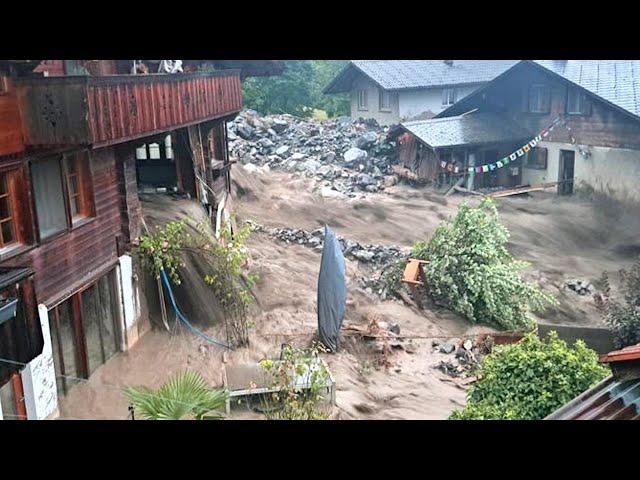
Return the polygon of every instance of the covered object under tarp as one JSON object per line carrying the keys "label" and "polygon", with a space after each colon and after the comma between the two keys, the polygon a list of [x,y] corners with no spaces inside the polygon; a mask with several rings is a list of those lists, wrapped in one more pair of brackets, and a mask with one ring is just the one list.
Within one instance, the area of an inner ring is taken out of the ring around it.
{"label": "covered object under tarp", "polygon": [[346,306],[345,260],[339,243],[334,233],[329,227],[325,225],[324,244],[318,282],[318,331],[320,340],[324,346],[333,352],[337,351],[339,344],[339,332],[343,322]]}

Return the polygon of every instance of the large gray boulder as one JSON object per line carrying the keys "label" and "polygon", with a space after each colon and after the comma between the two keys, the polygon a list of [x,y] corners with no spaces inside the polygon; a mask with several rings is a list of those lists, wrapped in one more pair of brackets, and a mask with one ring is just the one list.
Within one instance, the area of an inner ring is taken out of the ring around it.
{"label": "large gray boulder", "polygon": [[357,164],[357,163],[365,161],[368,155],[366,151],[355,147],[352,147],[346,151],[343,155],[345,165],[349,166]]}
{"label": "large gray boulder", "polygon": [[369,149],[374,145],[377,140],[377,134],[371,131],[366,133],[359,137],[356,141],[356,147],[362,149]]}

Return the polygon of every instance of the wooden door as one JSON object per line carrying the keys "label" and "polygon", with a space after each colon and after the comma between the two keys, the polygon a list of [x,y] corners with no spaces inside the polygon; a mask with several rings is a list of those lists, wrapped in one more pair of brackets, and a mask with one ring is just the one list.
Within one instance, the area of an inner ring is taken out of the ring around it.
{"label": "wooden door", "polygon": [[559,172],[559,176],[558,195],[569,195],[573,194],[574,185],[575,151],[564,150],[560,150]]}

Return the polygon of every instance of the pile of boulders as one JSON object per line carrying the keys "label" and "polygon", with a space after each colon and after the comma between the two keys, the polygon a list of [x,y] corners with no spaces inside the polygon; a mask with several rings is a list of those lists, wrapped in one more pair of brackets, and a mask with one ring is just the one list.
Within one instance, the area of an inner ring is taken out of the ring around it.
{"label": "pile of boulders", "polygon": [[[391,245],[387,246],[371,244],[362,244],[356,241],[337,236],[339,242],[344,256],[375,267],[383,266],[396,261],[405,257],[406,255],[399,246]],[[273,228],[269,229],[259,226],[256,229],[264,231],[273,237],[286,243],[294,243],[316,249],[322,250],[324,239],[324,230],[320,228],[310,231],[294,228]]]}
{"label": "pile of boulders", "polygon": [[436,367],[448,376],[456,378],[466,378],[474,375],[474,373],[481,360],[484,350],[484,345],[479,344],[470,339],[462,341],[455,340],[449,341],[432,340],[432,345],[435,352],[451,355],[453,354],[453,358],[445,360],[441,360]]}
{"label": "pile of boulders", "polygon": [[584,280],[574,279],[570,279],[565,282],[565,287],[581,296],[592,295],[596,292],[595,287],[589,282]]}
{"label": "pile of boulders", "polygon": [[322,196],[340,198],[354,197],[360,192],[377,192],[396,183],[396,178],[392,171],[392,165],[397,162],[394,144],[386,141],[388,127],[382,128],[373,121],[353,121],[347,117],[328,120],[305,119],[286,114],[262,116],[252,110],[245,110],[233,121],[227,124],[230,153],[243,164],[282,170],[314,178],[320,182],[320,192]]}

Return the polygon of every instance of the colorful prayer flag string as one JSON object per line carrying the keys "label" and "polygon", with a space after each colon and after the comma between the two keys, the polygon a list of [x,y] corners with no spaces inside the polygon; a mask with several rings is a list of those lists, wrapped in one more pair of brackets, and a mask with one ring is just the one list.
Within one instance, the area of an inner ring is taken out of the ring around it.
{"label": "colorful prayer flag string", "polygon": [[[548,136],[561,121],[561,117],[557,117],[548,127],[543,130],[531,140],[515,151],[496,162],[480,166],[469,166],[467,169],[467,173],[485,173],[505,166],[523,156],[532,149],[536,147],[542,140]],[[442,160],[440,163],[441,168],[451,173],[458,173],[462,171],[462,169],[454,164]],[[575,143],[575,139],[571,137],[572,143]],[[566,127],[570,132],[570,127]]]}

